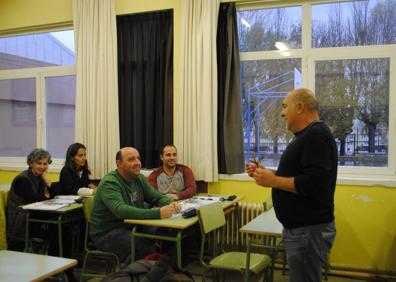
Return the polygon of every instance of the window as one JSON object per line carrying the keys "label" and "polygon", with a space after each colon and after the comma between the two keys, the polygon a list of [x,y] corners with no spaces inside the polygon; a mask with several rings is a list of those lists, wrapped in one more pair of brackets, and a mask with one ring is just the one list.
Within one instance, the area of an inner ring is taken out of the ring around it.
{"label": "window", "polygon": [[46,146],[49,152],[51,152],[54,158],[65,158],[66,150],[70,144],[74,142],[75,112],[75,94],[76,84],[74,75],[65,76],[45,77],[46,106]]}
{"label": "window", "polygon": [[0,133],[0,165],[4,166],[24,164],[27,154],[36,147],[46,148],[54,158],[64,158],[67,146],[74,141],[74,134],[75,90],[76,86],[75,77],[75,60],[73,30],[51,32],[0,38]]}
{"label": "window", "polygon": [[237,16],[238,18],[238,27],[240,47],[240,52],[267,51],[276,50],[280,43],[293,49],[297,48],[301,48],[301,7],[284,7],[280,8],[258,9],[251,10],[239,11]]}
{"label": "window", "polygon": [[315,91],[321,106],[321,119],[325,120],[331,129],[337,141],[339,156],[339,166],[357,166],[388,167],[388,159],[389,89],[389,58],[372,58],[374,59],[331,60],[315,61]]}
{"label": "window", "polygon": [[330,3],[312,5],[312,46],[316,48],[331,47],[354,46],[382,45],[383,44],[396,44],[396,33],[394,29],[396,22],[395,13],[396,15],[396,1],[392,0],[372,0],[368,1],[358,1]]}
{"label": "window", "polygon": [[396,79],[396,33],[396,0],[372,0],[368,1],[348,1],[332,3],[306,3],[296,6],[276,6],[250,7],[242,3],[238,8],[238,24],[241,64],[241,90],[244,118],[245,159],[258,158],[266,166],[277,167],[282,152],[293,137],[286,129],[284,121],[280,116],[282,100],[288,91],[303,86],[314,89],[319,102],[321,118],[329,125],[335,137],[339,154],[339,173],[346,175],[361,174],[364,168],[364,175],[394,175],[396,166],[396,154],[390,144],[394,143],[396,138],[396,114],[389,110],[396,105],[395,99]]}

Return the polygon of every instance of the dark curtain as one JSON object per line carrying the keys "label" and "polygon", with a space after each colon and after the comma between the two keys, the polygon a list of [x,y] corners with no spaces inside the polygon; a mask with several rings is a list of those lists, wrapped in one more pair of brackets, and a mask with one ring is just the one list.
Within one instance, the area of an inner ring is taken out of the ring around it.
{"label": "dark curtain", "polygon": [[119,107],[120,129],[120,141],[121,147],[132,146],[139,150],[143,167],[152,168],[160,165],[159,153],[161,148],[164,144],[173,143],[173,10],[149,13],[117,16],[118,67]]}
{"label": "dark curtain", "polygon": [[217,39],[218,86],[218,161],[219,173],[224,173],[229,174],[240,173],[244,171],[244,153],[241,98],[240,89],[240,65],[238,40],[237,23],[235,3],[224,3],[220,5],[218,22]]}

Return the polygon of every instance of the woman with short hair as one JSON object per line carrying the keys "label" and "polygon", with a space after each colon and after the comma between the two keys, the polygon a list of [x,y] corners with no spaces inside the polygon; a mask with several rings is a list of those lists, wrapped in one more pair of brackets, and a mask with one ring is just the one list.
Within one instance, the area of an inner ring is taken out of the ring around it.
{"label": "woman with short hair", "polygon": [[[47,176],[48,168],[52,161],[51,156],[45,149],[35,148],[27,157],[28,169],[23,171],[15,177],[11,185],[6,207],[7,223],[7,242],[9,250],[23,251],[25,246],[25,233],[26,213],[20,206],[24,205],[49,199],[55,191],[51,191],[51,182]],[[40,232],[36,230],[34,232]]]}

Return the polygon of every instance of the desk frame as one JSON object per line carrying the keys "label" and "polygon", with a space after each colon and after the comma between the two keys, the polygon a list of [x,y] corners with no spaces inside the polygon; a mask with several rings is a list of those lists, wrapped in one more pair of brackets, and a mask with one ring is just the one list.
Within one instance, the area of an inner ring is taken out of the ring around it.
{"label": "desk frame", "polygon": [[[82,208],[82,204],[75,203],[57,210],[50,210],[24,209],[27,211],[25,227],[25,252],[27,252],[29,247],[30,230],[29,229],[30,223],[52,224],[57,225],[58,237],[58,246],[59,256],[63,258],[63,241],[62,226],[67,223],[79,221],[85,219]],[[48,219],[32,218],[30,214],[34,212],[53,215],[53,219]]]}
{"label": "desk frame", "polygon": [[[159,234],[149,234],[137,231],[137,226],[134,226],[131,233],[131,261],[134,262],[136,258],[135,249],[135,238],[138,237],[149,238],[149,239],[170,241],[176,243],[176,263],[179,268],[182,269],[182,239],[188,236],[194,232],[194,227],[198,226],[198,217],[196,216],[186,219],[180,216],[176,218],[156,219],[150,220],[142,220],[126,219],[124,222],[128,224],[141,225],[166,228],[176,230],[176,236],[170,236]],[[238,209],[234,208],[238,205],[238,203],[242,198],[238,197],[232,201],[227,201],[221,202],[223,207],[226,214],[230,209],[234,209],[238,212]]]}
{"label": "desk frame", "polygon": [[199,229],[195,228],[198,225],[194,224],[194,225],[189,227],[185,229],[178,229],[176,232],[176,236],[166,235],[161,234],[161,230],[162,229],[158,230],[158,234],[149,234],[137,231],[137,226],[134,226],[131,235],[131,260],[132,262],[136,260],[135,243],[135,238],[138,237],[152,239],[157,240],[174,242],[176,245],[176,256],[177,260],[176,263],[179,268],[182,269],[182,239],[189,236]]}

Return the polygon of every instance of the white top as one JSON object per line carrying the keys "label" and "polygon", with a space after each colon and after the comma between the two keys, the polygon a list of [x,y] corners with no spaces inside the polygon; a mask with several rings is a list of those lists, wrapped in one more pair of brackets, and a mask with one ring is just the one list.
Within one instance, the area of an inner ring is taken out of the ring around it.
{"label": "white top", "polygon": [[273,208],[269,210],[264,212],[260,215],[245,225],[241,227],[240,232],[243,233],[250,234],[263,235],[282,236],[283,227],[276,217],[275,212]]}
{"label": "white top", "polygon": [[29,281],[41,281],[61,272],[76,265],[78,260],[35,254],[3,250],[0,253],[0,281],[16,281],[20,282]]}

